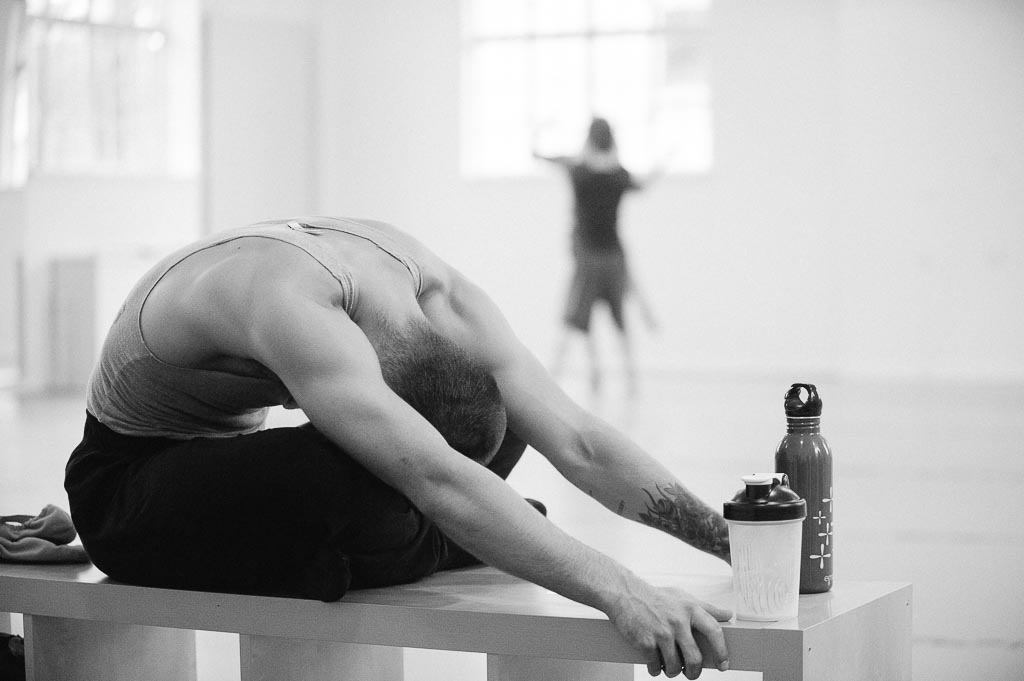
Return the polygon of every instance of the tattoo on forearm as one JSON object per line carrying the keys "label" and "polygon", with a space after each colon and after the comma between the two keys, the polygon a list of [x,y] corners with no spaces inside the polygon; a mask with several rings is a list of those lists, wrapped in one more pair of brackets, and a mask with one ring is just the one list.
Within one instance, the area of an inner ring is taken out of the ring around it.
{"label": "tattoo on forearm", "polygon": [[694,547],[728,561],[730,556],[728,533],[728,528],[724,518],[681,486],[671,484],[663,488],[656,486],[657,498],[647,489],[643,490],[651,500],[646,505],[646,512],[639,512],[639,520],[645,524],[662,530],[680,539]]}

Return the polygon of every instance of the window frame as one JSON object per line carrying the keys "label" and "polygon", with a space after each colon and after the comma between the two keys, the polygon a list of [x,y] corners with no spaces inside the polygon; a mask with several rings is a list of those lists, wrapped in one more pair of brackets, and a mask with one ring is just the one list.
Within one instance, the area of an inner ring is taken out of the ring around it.
{"label": "window frame", "polygon": [[5,162],[0,183],[10,188],[24,185],[32,175],[126,176],[198,176],[199,166],[198,3],[194,0],[28,0],[18,35],[20,59],[15,69],[6,69],[4,88],[16,103],[14,116],[3,125],[4,147],[16,149],[18,158]]}
{"label": "window frame", "polygon": [[[592,14],[599,0],[579,0],[589,11],[584,24],[570,30],[544,30],[526,20],[524,26],[508,30],[474,31],[473,13],[478,0],[462,0],[463,26],[461,55],[460,150],[459,169],[465,178],[483,178],[528,176],[541,172],[532,160],[533,150],[549,155],[573,155],[579,151],[590,119],[594,114],[607,117],[615,128],[623,164],[641,173],[658,167],[675,174],[705,175],[712,170],[714,161],[710,50],[710,1],[691,0],[692,9],[664,13],[645,26],[597,26]],[[616,40],[645,42],[648,55],[645,71],[637,76],[648,79],[644,100],[630,116],[603,105],[597,54],[601,46]],[[529,62],[538,61],[539,46],[557,41],[578,41],[584,53],[581,99],[572,106],[576,111],[555,113],[555,124],[545,115],[538,75],[543,66]],[[473,72],[480,54],[499,45],[518,47],[521,53],[521,90],[523,101],[517,101],[514,95],[505,95],[510,110],[521,106],[520,112],[488,113],[477,84],[486,76]],[[671,80],[669,51],[687,46],[704,73],[681,84]],[[658,148],[663,133],[680,120],[671,116],[683,111],[691,143],[688,157],[680,159],[678,138],[667,152]],[[494,135],[512,135],[503,152],[494,152]],[[526,0],[519,5],[527,13],[545,0]],[[507,154],[498,160],[481,158],[489,153]],[[664,4],[658,0],[648,0],[648,7],[656,8]],[[658,97],[673,101],[657,103]],[[494,122],[503,118],[505,126]],[[646,109],[646,117],[637,114]]]}

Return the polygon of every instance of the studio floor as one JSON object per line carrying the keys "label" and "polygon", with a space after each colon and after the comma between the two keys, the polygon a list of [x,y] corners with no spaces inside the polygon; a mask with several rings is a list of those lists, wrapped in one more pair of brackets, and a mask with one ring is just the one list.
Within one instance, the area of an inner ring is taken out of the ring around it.
{"label": "studio floor", "polygon": [[[835,455],[836,580],[906,581],[914,583],[913,678],[930,681],[1020,681],[1024,676],[1024,594],[1020,577],[1024,558],[1021,482],[1024,478],[1024,388],[974,384],[866,383],[818,380],[825,407],[822,429]],[[582,402],[625,431],[676,472],[690,488],[716,507],[736,491],[742,473],[771,469],[774,449],[785,429],[781,403],[787,383],[677,374],[651,369],[642,373],[640,393],[628,399],[613,380],[599,397],[569,380],[565,388]],[[65,458],[80,436],[85,403],[80,395],[22,397],[0,389],[0,514],[37,513],[47,502],[68,507],[61,480]],[[520,493],[546,502],[550,519],[592,546],[615,557],[637,572],[728,574],[728,567],[648,528],[617,519],[559,479],[550,466],[530,450],[509,480]],[[486,679],[484,656],[479,655],[408,650],[405,677],[411,681]],[[201,632],[198,639],[199,681],[233,681],[238,678],[237,637]],[[759,679],[760,674],[706,671],[702,678]],[[295,419],[282,411],[271,414],[274,425]],[[636,679],[646,678],[646,669],[637,666]]]}

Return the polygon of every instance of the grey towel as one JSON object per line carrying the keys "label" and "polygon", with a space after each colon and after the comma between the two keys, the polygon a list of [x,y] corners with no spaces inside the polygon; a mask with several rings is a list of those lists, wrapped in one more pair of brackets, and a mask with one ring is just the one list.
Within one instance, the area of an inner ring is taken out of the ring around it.
{"label": "grey towel", "polygon": [[0,560],[16,562],[78,563],[89,562],[89,558],[81,545],[69,545],[78,536],[70,515],[59,507],[47,504],[37,516],[20,515],[0,516]]}

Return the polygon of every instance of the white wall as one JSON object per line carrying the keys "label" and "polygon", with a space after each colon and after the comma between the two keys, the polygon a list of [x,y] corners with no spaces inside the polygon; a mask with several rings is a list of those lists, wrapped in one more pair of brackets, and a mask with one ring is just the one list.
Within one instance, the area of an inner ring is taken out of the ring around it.
{"label": "white wall", "polygon": [[[722,0],[715,3],[713,26],[716,165],[707,177],[670,177],[624,207],[624,229],[643,283],[662,318],[664,332],[650,344],[658,357],[683,370],[823,374],[1024,380],[1024,328],[1019,301],[1024,298],[1024,166],[1024,5],[1006,0],[830,0],[788,0],[766,4]],[[567,190],[558,175],[507,181],[464,181],[458,173],[459,2],[427,3],[325,2],[320,23],[319,212],[379,216],[420,234],[491,290],[530,344],[544,355],[555,332],[566,274]]]}
{"label": "white wall", "polygon": [[0,252],[0,387],[14,378],[8,375],[16,364],[18,353],[18,282],[17,269],[18,255],[21,249],[23,216],[23,198],[20,192],[0,191],[0,243],[4,244]]}
{"label": "white wall", "polygon": [[204,231],[213,232],[271,218],[306,213],[315,202],[316,170],[315,138],[316,114],[314,91],[315,41],[309,2],[274,3],[267,1],[206,0],[203,15],[203,99]]}
{"label": "white wall", "polygon": [[[662,320],[662,334],[645,340],[645,356],[687,371],[736,371],[806,376],[837,374],[1024,380],[1024,315],[1019,314],[1024,291],[1024,198],[1024,5],[1010,0],[783,0],[766,5],[719,0],[713,18],[716,165],[707,177],[669,177],[624,205],[624,230],[639,276]],[[553,346],[568,268],[569,191],[560,175],[547,169],[531,179],[467,181],[458,175],[459,1],[368,3],[351,0],[309,0],[293,4],[208,0],[203,6],[204,176],[201,182],[53,179],[34,188],[32,198],[0,196],[4,245],[30,227],[24,248],[95,248],[168,241],[268,217],[305,212],[379,217],[420,235],[493,293],[527,342],[545,357]],[[0,320],[14,317],[10,296],[0,296]],[[0,363],[12,345],[10,331],[0,339]],[[5,257],[4,282],[14,278]]]}
{"label": "white wall", "polygon": [[[195,97],[180,97],[182,109],[175,114],[179,146],[172,151],[177,173],[169,176],[138,178],[34,175],[23,190],[0,193],[0,234],[4,247],[0,266],[0,368],[15,366],[19,388],[29,392],[59,388],[80,389],[89,358],[78,357],[69,372],[66,348],[55,348],[56,341],[74,346],[82,355],[94,355],[116,308],[145,265],[204,233],[274,216],[307,212],[314,203],[315,177],[313,84],[315,45],[309,4],[210,0],[201,6],[202,34],[201,57],[187,59],[173,80],[177,88],[203,89],[202,126],[203,174],[195,173],[198,140],[193,122],[201,114],[184,105]],[[69,258],[90,260],[90,265],[66,270],[89,278],[79,286],[65,285],[63,299],[55,301],[52,262]],[[74,320],[63,320],[64,333],[54,334],[55,314],[63,306],[89,305],[95,312],[92,324],[81,314]],[[199,15],[182,6],[179,19],[182,36],[198,35]],[[22,261],[21,281],[16,267]]]}
{"label": "white wall", "polygon": [[[167,49],[172,53],[167,99],[173,102],[170,163],[167,174],[136,177],[108,174],[73,175],[33,172],[23,187],[0,194],[0,241],[3,245],[0,275],[0,373],[14,366],[18,387],[29,392],[59,388],[80,388],[91,359],[98,351],[98,340],[141,268],[168,250],[196,238],[200,227],[197,133],[199,113],[195,105],[198,88],[198,18],[195,3],[175,3]],[[56,261],[69,259],[91,265],[65,269],[59,287],[53,275]],[[74,319],[63,319],[58,312],[63,309],[75,310]]]}
{"label": "white wall", "polygon": [[[60,342],[73,344],[75,352],[96,357],[105,329],[136,278],[161,255],[197,237],[199,222],[199,188],[196,180],[161,178],[97,178],[44,176],[34,177],[19,195],[21,207],[13,229],[20,240],[21,282],[15,282],[20,296],[15,303],[16,337],[20,344],[17,360],[20,387],[27,392],[63,388],[80,389],[84,383],[83,375],[67,376],[59,359],[70,349],[56,347],[54,311],[64,303],[90,305],[95,309],[94,325],[76,324],[77,338],[66,336]],[[52,266],[56,260],[91,258],[97,263],[88,281],[66,282],[62,290],[55,290]],[[95,294],[81,301],[77,296],[91,288]]]}
{"label": "white wall", "polygon": [[1024,125],[1024,3],[1000,0],[874,2],[850,2],[842,6],[842,132],[839,167],[842,190],[838,252],[850,254],[840,260],[845,312],[843,331],[847,365],[858,370],[918,373],[934,371],[1021,379],[1024,368]]}

